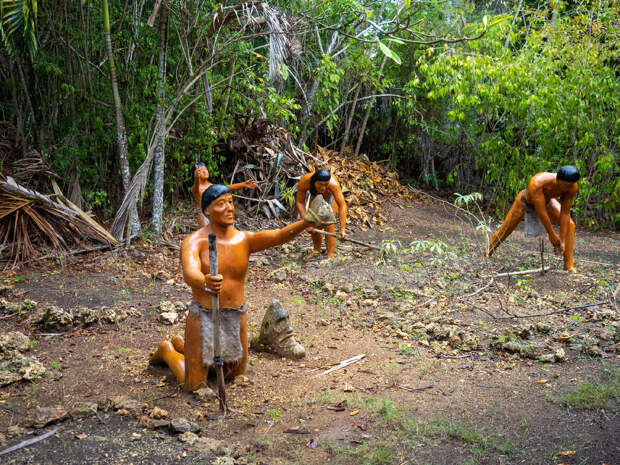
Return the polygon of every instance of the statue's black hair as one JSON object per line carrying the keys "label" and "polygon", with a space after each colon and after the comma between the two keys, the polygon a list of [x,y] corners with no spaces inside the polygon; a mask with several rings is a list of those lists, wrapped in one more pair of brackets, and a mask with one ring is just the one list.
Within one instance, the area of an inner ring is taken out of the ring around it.
{"label": "statue's black hair", "polygon": [[315,181],[328,181],[331,179],[331,175],[329,171],[325,169],[319,169],[313,173],[310,179],[310,193],[314,196],[318,194],[315,188]]}
{"label": "statue's black hair", "polygon": [[569,182],[577,182],[581,177],[579,172],[575,166],[571,165],[567,165],[562,167],[558,170],[556,179]]}
{"label": "statue's black hair", "polygon": [[201,204],[202,212],[205,213],[205,211],[212,202],[216,199],[223,195],[232,192],[227,186],[220,184],[213,184],[203,192],[201,200]]}

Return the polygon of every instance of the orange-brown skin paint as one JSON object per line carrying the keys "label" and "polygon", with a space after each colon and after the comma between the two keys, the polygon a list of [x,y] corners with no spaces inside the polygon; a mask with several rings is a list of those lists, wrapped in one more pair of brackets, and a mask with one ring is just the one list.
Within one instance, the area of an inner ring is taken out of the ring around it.
{"label": "orange-brown skin paint", "polygon": [[[204,227],[205,225],[204,218],[202,214],[202,195],[205,190],[213,184],[209,180],[209,172],[206,166],[196,167],[194,171],[194,182],[192,186],[191,191],[198,209],[197,219],[199,227]],[[232,191],[240,190],[245,188],[252,189],[258,187],[257,183],[253,180],[247,180],[243,182],[227,185],[228,188]]]}
{"label": "orange-brown skin paint", "polygon": [[[211,298],[214,293],[219,293],[219,301],[222,308],[237,308],[245,303],[244,289],[250,254],[279,245],[291,240],[311,224],[302,220],[278,230],[264,230],[256,232],[240,231],[234,228],[234,207],[231,193],[216,198],[209,206],[206,212],[210,220],[209,224],[192,233],[183,240],[181,247],[181,262],[184,279],[192,290],[193,299],[206,308],[211,308]],[[185,341],[176,336],[171,343],[166,344],[162,343],[151,360],[166,362],[175,375],[179,383],[184,385],[187,390],[195,390],[206,385],[208,370],[212,367],[203,365],[201,329],[198,316],[189,311],[186,322]],[[230,379],[245,372],[248,356],[247,316],[243,313],[240,323],[240,340],[242,347],[242,359],[238,362],[224,364],[225,378]],[[219,274],[214,276],[210,275],[208,240],[209,233],[215,233],[217,240]],[[207,286],[212,292],[205,290]]]}
{"label": "orange-brown skin paint", "polygon": [[[525,192],[524,197],[527,203],[534,206],[554,248],[555,253],[564,255],[564,270],[575,273],[576,271],[573,261],[573,255],[575,224],[570,215],[570,211],[578,190],[577,182],[570,182],[557,179],[557,173],[540,172],[532,177]],[[502,225],[492,236],[489,241],[488,256],[492,255],[494,251],[514,230],[524,216],[525,212],[525,207],[521,201],[522,190],[517,196]],[[554,231],[552,223],[560,225],[560,236]]]}
{"label": "orange-brown skin paint", "polygon": [[[346,237],[346,230],[347,206],[340,186],[336,178],[332,175],[330,181],[315,181],[315,190],[329,203],[333,196],[332,210],[338,219],[340,228],[339,235],[341,239]],[[296,199],[296,208],[301,218],[305,218],[306,210],[305,205],[306,195],[310,190],[310,179],[314,173],[312,172],[301,177],[298,184]],[[307,257],[320,254],[323,236],[322,234],[314,232],[312,226],[306,229],[311,234],[313,245],[313,250]],[[335,253],[336,243],[336,238],[332,236],[326,236],[325,239],[327,251],[328,259],[333,259]],[[324,228],[327,232],[335,233],[335,225],[330,225]],[[315,198],[311,195],[310,202]]]}

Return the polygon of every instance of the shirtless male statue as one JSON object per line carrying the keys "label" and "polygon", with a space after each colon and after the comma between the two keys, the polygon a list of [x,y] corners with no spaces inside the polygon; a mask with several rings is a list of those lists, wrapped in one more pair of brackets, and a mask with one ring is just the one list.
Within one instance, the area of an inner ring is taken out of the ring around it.
{"label": "shirtless male statue", "polygon": [[[162,341],[150,360],[151,364],[167,364],[181,385],[191,392],[206,385],[209,370],[213,367],[212,326],[211,315],[212,295],[218,292],[223,324],[221,332],[223,340],[224,373],[226,380],[245,373],[248,357],[248,339],[244,289],[250,254],[279,245],[291,240],[311,224],[303,219],[278,230],[240,231],[234,228],[234,207],[231,191],[227,186],[214,184],[203,192],[201,208],[209,219],[209,224],[192,233],[183,240],[181,247],[181,261],[184,280],[192,288],[193,300],[186,320],[185,341],[179,334],[170,341]],[[219,275],[210,275],[208,235],[214,233],[217,239],[218,265]]]}
{"label": "shirtless male statue", "polygon": [[[306,214],[306,195],[309,190],[310,194],[310,203],[319,193],[329,203],[331,203],[332,209],[338,219],[340,228],[339,233],[339,238],[343,240],[346,236],[346,229],[347,207],[341,188],[336,178],[326,169],[319,169],[313,173],[309,173],[301,177],[298,184],[296,199],[296,208],[301,218],[304,218]],[[322,239],[323,235],[314,231],[314,228],[310,227],[306,230],[311,233],[313,245],[313,251],[306,256],[308,258],[321,253]],[[325,240],[327,251],[327,259],[334,259],[336,244],[336,238],[332,236],[326,236]],[[335,233],[335,225],[331,224],[324,229],[329,232]]]}
{"label": "shirtless male statue", "polygon": [[[213,184],[209,180],[209,172],[204,162],[199,162],[194,165],[194,182],[191,191],[196,203],[198,211],[197,219],[199,228],[205,226],[205,218],[202,212],[202,195],[205,190]],[[252,180],[247,180],[243,182],[227,185],[228,188],[232,191],[240,190],[245,188],[250,189],[254,189],[258,187],[256,181]]]}
{"label": "shirtless male statue", "polygon": [[[500,229],[493,234],[489,241],[487,256],[491,256],[494,251],[511,233],[525,216],[526,220],[526,234],[529,227],[528,222],[536,221],[536,215],[547,233],[556,254],[562,254],[564,258],[564,269],[575,274],[576,270],[573,263],[573,253],[575,224],[570,215],[570,211],[578,190],[577,181],[581,178],[576,166],[568,165],[559,169],[557,173],[542,172],[535,175],[531,178],[526,189],[519,192]],[[560,237],[553,228],[552,222],[560,225]]]}

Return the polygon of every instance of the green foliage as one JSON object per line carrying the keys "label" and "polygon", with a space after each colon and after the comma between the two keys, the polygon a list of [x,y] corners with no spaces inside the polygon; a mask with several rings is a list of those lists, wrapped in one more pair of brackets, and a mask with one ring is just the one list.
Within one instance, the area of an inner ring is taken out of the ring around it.
{"label": "green foliage", "polygon": [[[599,16],[592,15],[587,4],[551,22],[548,10],[528,11],[530,19],[528,28],[505,21],[490,29],[482,40],[469,43],[458,52],[418,58],[422,77],[411,80],[408,90],[426,99],[434,106],[442,109],[425,128],[436,141],[449,144],[464,143],[473,154],[474,170],[493,190],[492,194],[501,210],[505,209],[518,191],[524,188],[530,176],[540,171],[555,171],[563,164],[576,164],[583,176],[574,210],[575,215],[589,225],[620,226],[620,164],[618,160],[620,125],[617,115],[620,111],[620,85],[615,68],[620,53],[614,45],[618,41],[617,4],[607,4]],[[483,26],[474,24],[470,28],[472,35]],[[447,131],[436,132],[441,119]],[[507,36],[513,46],[505,48]]]}
{"label": "green foliage", "polygon": [[0,37],[5,48],[13,56],[23,53],[23,49],[26,49],[31,60],[35,57],[38,45],[35,30],[35,24],[38,12],[37,0],[0,0]]}

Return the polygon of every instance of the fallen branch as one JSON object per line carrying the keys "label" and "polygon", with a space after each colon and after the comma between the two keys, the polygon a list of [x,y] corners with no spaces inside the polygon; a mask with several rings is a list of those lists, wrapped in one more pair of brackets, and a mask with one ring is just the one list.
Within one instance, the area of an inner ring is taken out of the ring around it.
{"label": "fallen branch", "polygon": [[[492,278],[499,277],[518,275],[532,274],[537,273],[543,271],[543,268],[537,268],[535,269],[526,270],[522,271],[519,271],[500,273],[493,275]],[[544,268],[544,272],[548,272],[551,268],[550,266]],[[492,277],[490,276],[482,276],[485,277]]]}
{"label": "fallen branch", "polygon": [[479,293],[490,286],[494,281],[494,278],[490,278],[492,279],[484,286],[473,292],[469,294],[458,296],[457,298],[462,300],[463,299],[473,296]]}
{"label": "fallen branch", "polygon": [[355,363],[365,357],[365,354],[361,354],[345,360],[344,360],[338,364],[338,365],[331,368],[324,372],[318,374],[313,377],[318,377],[329,374],[330,373],[343,368],[354,363]]}
{"label": "fallen branch", "polygon": [[434,387],[434,383],[433,383],[428,384],[428,385],[416,388],[414,388],[407,384],[401,385],[400,388],[406,390],[410,392],[418,392],[433,388]]}
{"label": "fallen branch", "polygon": [[2,451],[0,451],[0,456],[20,449],[36,443],[41,441],[49,437],[54,435],[61,427],[56,427],[50,431],[41,435],[35,437],[21,442]]}
{"label": "fallen branch", "polygon": [[[342,240],[350,242],[370,248],[380,251],[380,247],[367,243],[346,237],[341,239]],[[339,238],[338,234],[332,233],[327,231],[314,228],[314,232],[315,232],[328,236]]]}

